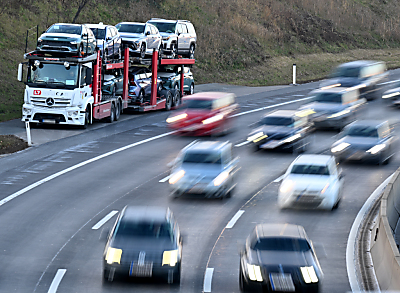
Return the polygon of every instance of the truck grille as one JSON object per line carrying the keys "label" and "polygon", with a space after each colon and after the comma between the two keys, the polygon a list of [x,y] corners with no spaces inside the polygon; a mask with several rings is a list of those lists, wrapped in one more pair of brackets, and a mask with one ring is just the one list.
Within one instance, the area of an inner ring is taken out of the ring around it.
{"label": "truck grille", "polygon": [[69,98],[64,98],[46,97],[31,97],[31,103],[35,106],[49,108],[62,108],[66,107],[71,106],[71,99]]}

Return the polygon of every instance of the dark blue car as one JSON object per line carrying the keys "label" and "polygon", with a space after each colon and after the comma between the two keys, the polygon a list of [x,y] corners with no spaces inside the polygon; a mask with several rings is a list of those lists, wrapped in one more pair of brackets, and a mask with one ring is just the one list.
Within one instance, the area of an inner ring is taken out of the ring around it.
{"label": "dark blue car", "polygon": [[97,24],[86,24],[93,32],[96,38],[97,42],[97,46],[101,51],[108,58],[112,58],[113,56],[118,59],[120,59],[122,50],[121,43],[121,37],[118,31],[114,26],[110,25],[105,25],[102,23]]}

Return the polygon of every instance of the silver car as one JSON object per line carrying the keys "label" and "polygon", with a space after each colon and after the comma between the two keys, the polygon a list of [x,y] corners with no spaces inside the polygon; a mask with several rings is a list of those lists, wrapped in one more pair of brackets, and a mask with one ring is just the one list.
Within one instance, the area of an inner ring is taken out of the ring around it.
{"label": "silver car", "polygon": [[170,163],[172,166],[169,182],[172,197],[178,197],[185,194],[198,195],[204,196],[208,198],[218,198],[231,197],[236,186],[236,174],[239,168],[238,163],[239,159],[232,156],[232,144],[228,142],[208,141],[194,141],[182,150],[174,162]]}
{"label": "silver car", "polygon": [[122,43],[129,46],[131,52],[138,54],[141,58],[145,58],[146,54],[152,55],[154,49],[159,50],[161,45],[161,36],[158,30],[154,25],[146,23],[126,22],[122,22],[115,26],[119,32],[122,38]]}

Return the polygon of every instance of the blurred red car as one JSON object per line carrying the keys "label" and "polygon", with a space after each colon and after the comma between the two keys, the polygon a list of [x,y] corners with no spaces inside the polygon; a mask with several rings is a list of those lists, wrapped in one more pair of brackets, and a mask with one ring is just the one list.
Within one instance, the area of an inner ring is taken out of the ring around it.
{"label": "blurred red car", "polygon": [[173,114],[166,120],[170,128],[178,131],[178,134],[185,135],[201,136],[214,135],[223,135],[229,132],[233,129],[233,116],[238,110],[238,105],[235,101],[235,96],[233,93],[215,92],[201,92],[183,98],[183,104],[179,110]]}

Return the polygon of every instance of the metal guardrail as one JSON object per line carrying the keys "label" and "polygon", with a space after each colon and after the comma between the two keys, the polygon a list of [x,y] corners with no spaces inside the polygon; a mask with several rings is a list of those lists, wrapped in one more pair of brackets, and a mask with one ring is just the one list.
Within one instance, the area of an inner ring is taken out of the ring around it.
{"label": "metal guardrail", "polygon": [[394,174],[388,185],[386,187],[382,197],[378,218],[371,232],[371,246],[370,250],[376,277],[381,291],[389,291],[400,290],[400,256],[399,249],[394,237],[394,233],[399,225],[400,213],[400,167]]}

